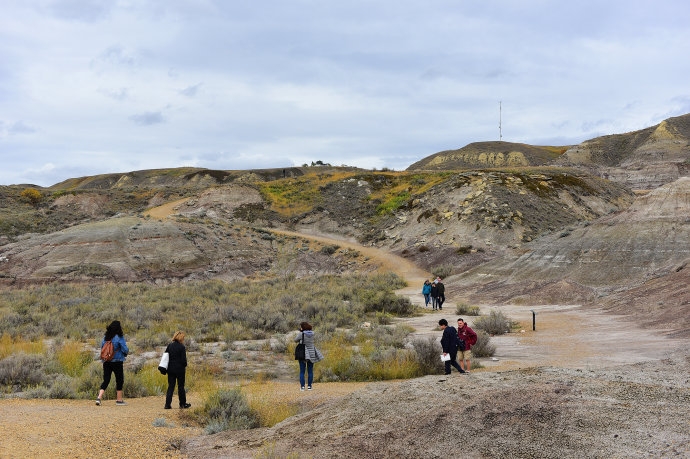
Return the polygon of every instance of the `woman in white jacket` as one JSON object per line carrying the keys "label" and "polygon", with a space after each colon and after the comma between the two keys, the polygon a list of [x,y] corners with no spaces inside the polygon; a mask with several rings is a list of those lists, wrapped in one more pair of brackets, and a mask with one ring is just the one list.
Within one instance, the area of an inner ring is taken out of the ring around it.
{"label": "woman in white jacket", "polygon": [[300,330],[293,341],[305,343],[305,359],[299,360],[300,372],[300,380],[301,390],[305,391],[305,369],[308,374],[308,381],[307,390],[312,390],[313,376],[313,364],[323,359],[323,356],[319,350],[314,346],[314,333],[311,325],[307,322],[302,322],[300,325]]}

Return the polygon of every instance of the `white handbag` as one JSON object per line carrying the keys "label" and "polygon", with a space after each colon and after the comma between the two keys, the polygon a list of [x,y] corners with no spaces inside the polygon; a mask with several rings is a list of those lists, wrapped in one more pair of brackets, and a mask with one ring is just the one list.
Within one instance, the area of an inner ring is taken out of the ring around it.
{"label": "white handbag", "polygon": [[167,370],[169,362],[169,353],[165,351],[162,356],[159,364],[158,369],[161,373],[165,375],[167,372]]}

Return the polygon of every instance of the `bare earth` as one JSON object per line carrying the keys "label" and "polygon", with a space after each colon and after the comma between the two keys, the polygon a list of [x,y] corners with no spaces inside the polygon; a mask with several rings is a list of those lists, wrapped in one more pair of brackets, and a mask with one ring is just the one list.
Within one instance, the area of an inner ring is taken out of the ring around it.
{"label": "bare earth", "polygon": [[[269,450],[279,458],[297,452],[303,457],[444,457],[457,445],[461,432],[469,437],[468,457],[690,457],[690,348],[688,340],[664,339],[663,333],[615,316],[570,305],[530,306],[483,306],[482,313],[496,307],[522,324],[522,331],[492,338],[497,347],[495,360],[482,359],[483,368],[466,377],[454,374],[450,378],[430,376],[411,381],[359,385],[319,384],[307,397],[322,408],[297,415],[272,428],[205,436],[198,427],[185,426],[179,417],[179,410],[163,410],[163,397],[128,400],[126,407],[116,407],[113,400],[98,408],[92,401],[0,399],[0,458],[57,457],[130,457],[249,458]],[[431,276],[401,258],[346,241],[336,242],[353,247],[407,278],[411,286],[400,291],[421,306],[421,316],[401,320],[415,327],[416,334],[441,337],[435,327],[440,317],[456,320],[455,305],[449,301],[443,311],[424,310],[420,287],[423,279]],[[532,310],[536,311],[536,331],[532,330]],[[294,391],[295,384],[285,384],[285,391]],[[153,426],[164,419],[166,427]],[[200,403],[190,394],[191,404]],[[295,438],[312,438],[305,442]]]}

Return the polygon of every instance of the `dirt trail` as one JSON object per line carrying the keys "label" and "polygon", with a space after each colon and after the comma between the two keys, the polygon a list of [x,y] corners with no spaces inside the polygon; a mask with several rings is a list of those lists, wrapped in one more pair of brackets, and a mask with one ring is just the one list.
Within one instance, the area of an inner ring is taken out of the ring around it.
{"label": "dirt trail", "polygon": [[[530,306],[502,305],[480,305],[481,314],[488,314],[491,309],[497,309],[522,326],[517,332],[490,338],[496,347],[496,353],[492,359],[481,359],[481,364],[489,371],[507,370],[543,366],[554,366],[570,368],[593,368],[638,363],[664,358],[670,349],[683,348],[687,341],[668,339],[658,332],[650,332],[623,317],[575,305],[548,305]],[[321,234],[311,234],[287,231],[274,231],[278,233],[311,239],[330,244],[336,244],[360,251],[384,269],[392,271],[405,279],[409,285],[395,293],[409,297],[411,301],[419,307],[420,316],[399,319],[395,322],[406,324],[416,329],[413,334],[421,337],[432,336],[440,338],[440,332],[437,328],[439,318],[446,318],[453,326],[457,318],[455,298],[448,298],[442,311],[434,311],[425,307],[421,289],[424,280],[432,277],[431,273],[424,271],[406,259],[376,248],[363,246],[355,242],[340,239]],[[471,327],[476,317],[464,316]],[[535,314],[536,326],[533,331],[533,310]]]}
{"label": "dirt trail", "polygon": [[175,208],[184,203],[188,201],[188,198],[184,198],[179,200],[167,203],[157,207],[151,208],[143,214],[152,218],[159,219],[164,219],[175,213]]}
{"label": "dirt trail", "polygon": [[[518,332],[492,337],[492,342],[497,348],[493,359],[483,359],[482,364],[489,370],[504,370],[538,366],[580,367],[585,368],[630,364],[663,358],[670,350],[687,345],[686,340],[674,340],[664,337],[659,331],[650,333],[644,326],[632,323],[623,317],[583,308],[578,305],[545,305],[533,306],[495,305],[480,305],[481,313],[486,314],[492,309],[497,308],[522,326]],[[421,289],[424,279],[429,279],[433,276],[406,259],[373,247],[363,246],[353,240],[322,234],[281,230],[272,230],[276,233],[315,240],[327,244],[335,244],[359,251],[379,265],[381,269],[393,271],[407,281],[408,286],[396,292],[408,296],[414,304],[419,305],[420,316],[398,319],[398,323],[404,323],[413,327],[417,336],[440,336],[437,326],[438,320],[443,317],[453,324],[457,318],[455,298],[448,298],[442,311],[425,310]],[[164,218],[174,213],[174,208],[187,200],[183,199],[147,211],[152,217]],[[533,310],[536,315],[536,330],[532,330]],[[476,318],[465,316],[470,326]]]}

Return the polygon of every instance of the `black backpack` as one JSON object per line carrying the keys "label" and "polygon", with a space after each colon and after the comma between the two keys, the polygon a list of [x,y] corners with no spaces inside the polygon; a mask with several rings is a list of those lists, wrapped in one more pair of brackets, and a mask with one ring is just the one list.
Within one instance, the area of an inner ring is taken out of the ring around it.
{"label": "black backpack", "polygon": [[465,351],[466,349],[466,345],[465,341],[458,336],[456,334],[456,339],[457,349],[460,351]]}

